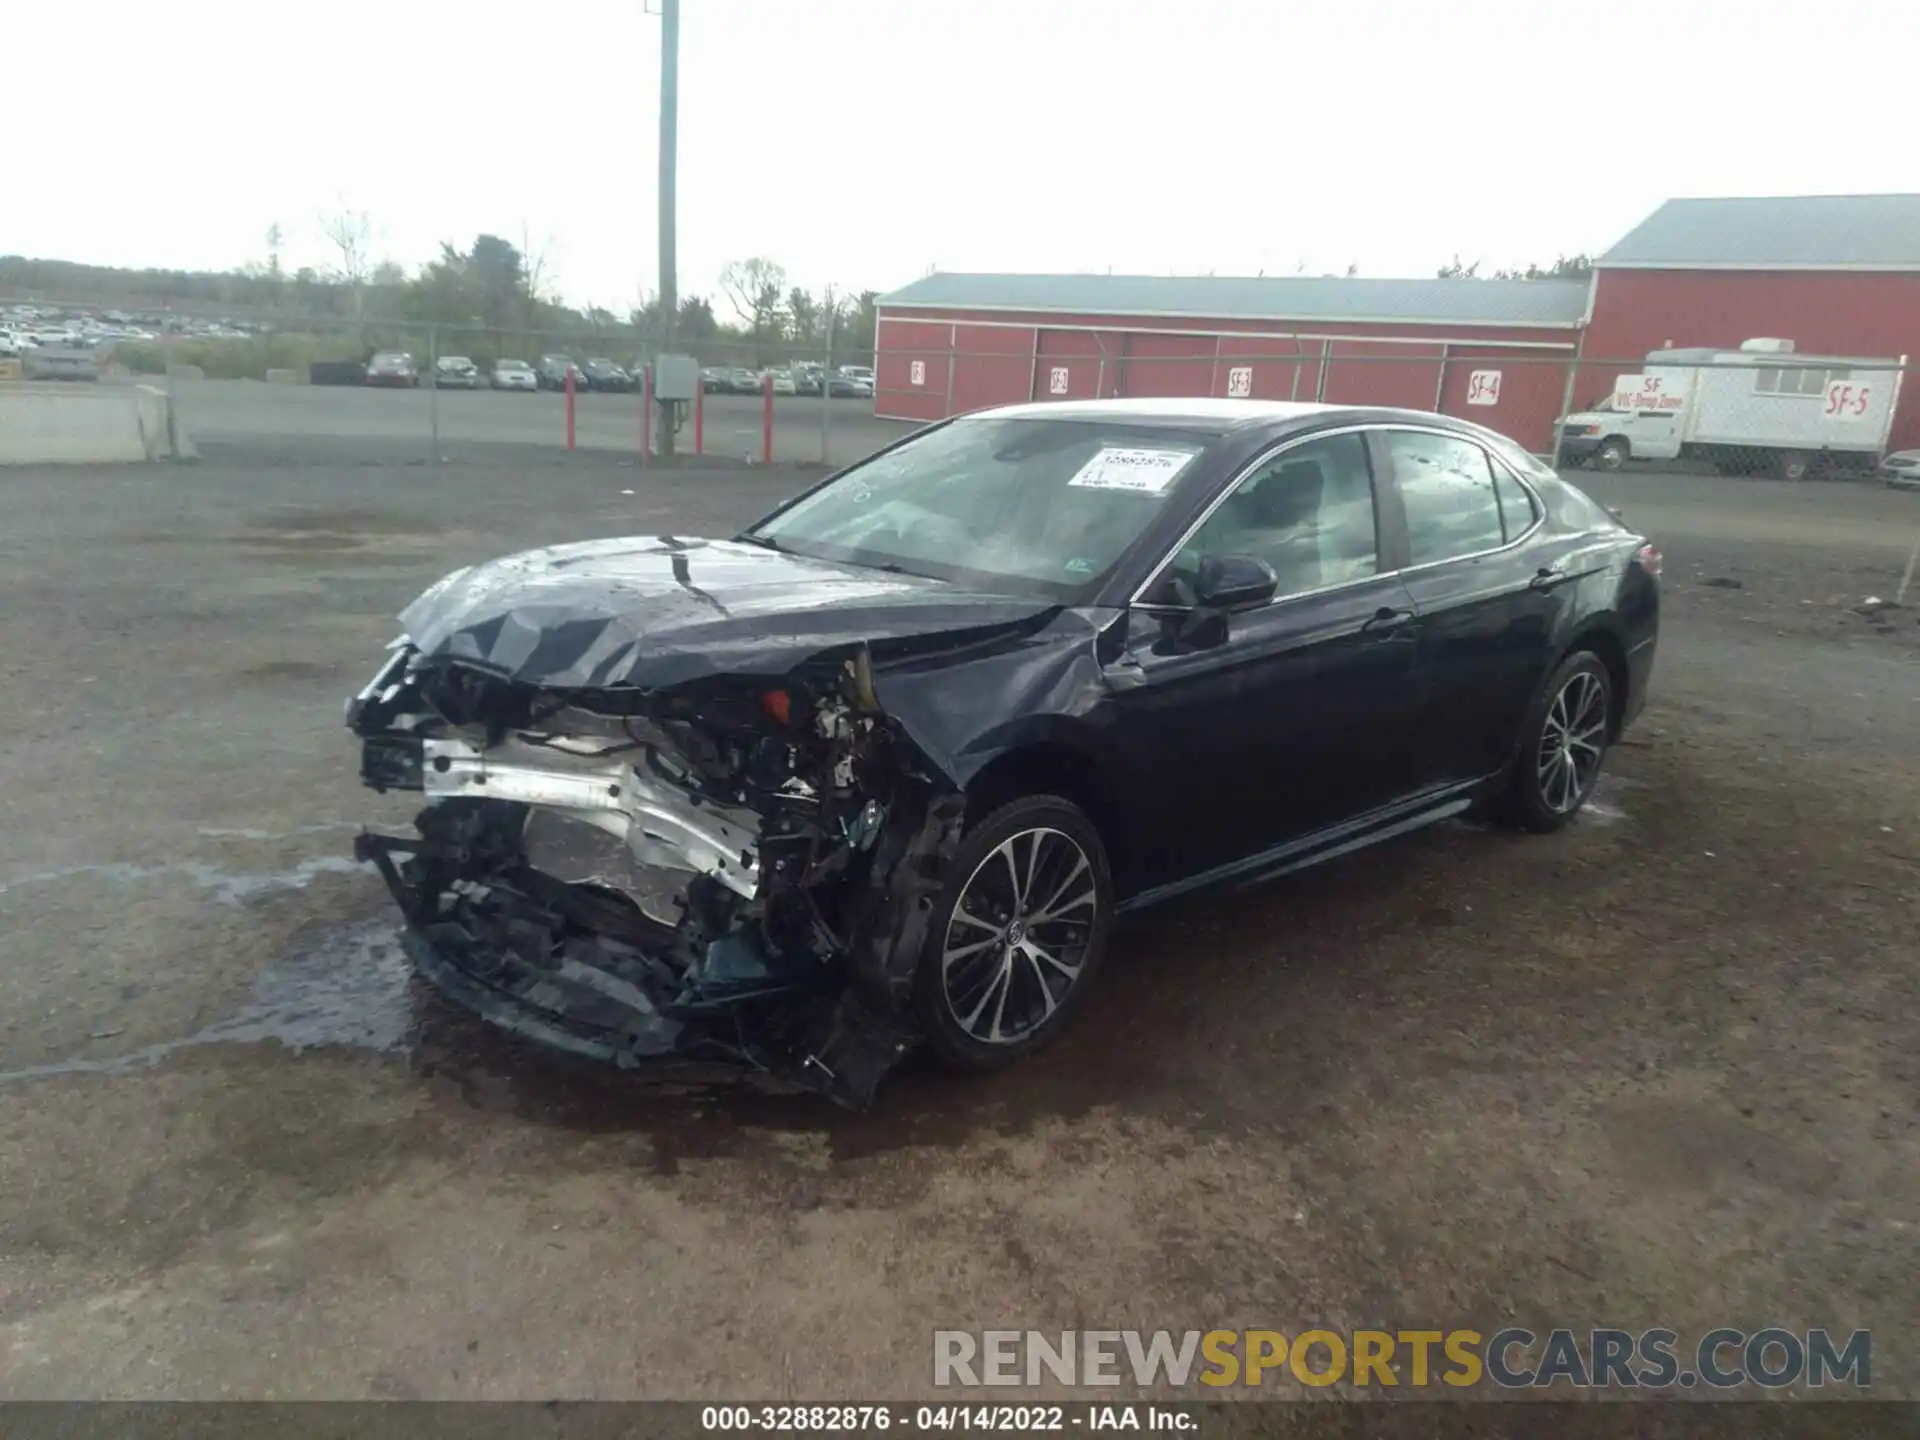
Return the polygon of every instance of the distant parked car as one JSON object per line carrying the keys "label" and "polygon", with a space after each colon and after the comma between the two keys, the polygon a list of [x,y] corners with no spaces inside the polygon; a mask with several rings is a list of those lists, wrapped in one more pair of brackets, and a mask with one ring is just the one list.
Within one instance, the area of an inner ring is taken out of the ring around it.
{"label": "distant parked car", "polygon": [[1920,450],[1905,450],[1887,454],[1879,467],[1879,474],[1888,486],[1900,489],[1920,489]]}
{"label": "distant parked car", "polygon": [[523,361],[512,359],[501,359],[494,363],[491,376],[491,384],[494,389],[525,391],[536,391],[539,387],[538,377],[532,367]]}
{"label": "distant parked car", "polygon": [[811,365],[796,367],[793,372],[794,394],[801,396],[821,396],[825,386],[825,371],[820,367]]}
{"label": "distant parked car", "polygon": [[567,376],[571,373],[576,389],[586,389],[586,380],[581,368],[565,355],[547,355],[541,357],[536,366],[538,385],[541,389],[564,390]]}
{"label": "distant parked car", "polygon": [[371,386],[402,387],[418,387],[419,373],[413,357],[407,352],[382,352],[374,355],[366,367],[366,383]]}
{"label": "distant parked car", "polygon": [[0,329],[0,357],[17,358],[29,350],[37,348],[36,340],[31,335],[8,329]]}
{"label": "distant parked car", "polygon": [[463,356],[447,356],[436,359],[434,370],[434,384],[441,388],[478,389],[481,382],[480,372],[472,360]]}
{"label": "distant parked car", "polygon": [[843,372],[836,372],[827,378],[829,393],[833,398],[872,398],[875,393],[872,378]]}
{"label": "distant parked car", "polygon": [[604,358],[589,359],[582,367],[586,387],[596,391],[624,393],[635,389],[636,382],[634,376],[615,362]]}
{"label": "distant parked car", "polygon": [[723,367],[703,367],[700,372],[700,382],[703,393],[730,393],[733,387],[731,378],[732,372]]}
{"label": "distant parked car", "polygon": [[863,379],[870,385],[875,384],[875,373],[872,367],[860,365],[849,365],[838,366],[838,374],[859,380]]}
{"label": "distant parked car", "polygon": [[773,394],[791,396],[796,394],[796,381],[792,372],[782,368],[775,368],[762,372],[761,378],[762,383],[771,378]]}

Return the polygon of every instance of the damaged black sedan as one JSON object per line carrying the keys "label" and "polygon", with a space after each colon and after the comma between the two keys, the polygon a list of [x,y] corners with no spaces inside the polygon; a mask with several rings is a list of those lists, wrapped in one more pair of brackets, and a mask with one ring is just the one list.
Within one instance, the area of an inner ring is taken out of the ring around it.
{"label": "damaged black sedan", "polygon": [[923,430],[809,490],[731,540],[657,538],[588,542],[519,554],[450,574],[411,604],[385,665],[348,707],[368,786],[424,793],[415,834],[359,837],[401,906],[418,970],[457,1000],[519,1033],[616,1064],[745,1070],[864,1106],[884,1072],[921,1041],[961,1068],[1001,1066],[1051,1038],[1087,996],[1118,914],[1206,886],[1250,883],[1481,805],[1537,832],[1566,825],[1591,795],[1607,749],[1643,704],[1657,637],[1659,551],[1516,446],[1477,426],[1423,413],[1205,399],[1040,404],[983,412]]}

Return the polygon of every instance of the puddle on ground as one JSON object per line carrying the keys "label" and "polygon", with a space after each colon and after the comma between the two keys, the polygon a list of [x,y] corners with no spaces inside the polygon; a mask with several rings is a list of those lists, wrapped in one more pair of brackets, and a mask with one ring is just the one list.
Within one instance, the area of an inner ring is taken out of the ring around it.
{"label": "puddle on ground", "polygon": [[1628,790],[1639,788],[1644,783],[1624,776],[1603,772],[1578,816],[1579,822],[1605,826],[1618,824],[1630,818],[1623,802]]}
{"label": "puddle on ground", "polygon": [[297,826],[290,830],[278,832],[248,827],[199,827],[196,832],[200,837],[214,839],[235,839],[257,841],[275,841],[306,835],[359,828],[358,823],[351,821],[333,821]]}
{"label": "puddle on ground", "polygon": [[123,863],[81,865],[27,875],[0,885],[0,894],[35,885],[54,883],[80,877],[123,883],[182,876],[198,887],[210,891],[218,902],[235,905],[260,895],[306,888],[319,874],[372,872],[372,868],[344,855],[324,855],[305,859],[288,870],[260,873],[237,873],[207,864],[142,865]]}
{"label": "puddle on ground", "polygon": [[402,947],[396,922],[368,920],[319,928],[256,979],[249,1002],[233,1016],[186,1037],[105,1059],[79,1058],[0,1074],[0,1085],[80,1074],[118,1075],[150,1067],[183,1050],[204,1045],[279,1043],[298,1053],[311,1048],[341,1046],[392,1054],[404,1050],[415,1025],[410,992],[411,964]]}

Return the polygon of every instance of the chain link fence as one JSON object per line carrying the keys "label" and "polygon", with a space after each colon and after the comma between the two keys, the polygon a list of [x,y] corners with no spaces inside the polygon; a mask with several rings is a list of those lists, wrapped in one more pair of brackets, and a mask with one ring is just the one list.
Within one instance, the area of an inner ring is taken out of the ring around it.
{"label": "chain link fence", "polygon": [[1133,331],[1121,336],[1053,329],[1012,331],[921,323],[904,333],[939,337],[934,343],[895,344],[884,321],[879,350],[720,338],[673,344],[701,365],[697,395],[671,406],[652,401],[650,384],[661,343],[625,325],[563,331],[399,321],[254,318],[239,333],[163,333],[61,353],[104,381],[141,380],[170,390],[180,419],[197,441],[345,440],[417,445],[420,458],[456,458],[480,445],[611,450],[653,458],[665,451],[743,462],[851,463],[921,424],[992,405],[1101,398],[1199,397],[1390,406],[1475,420],[1560,465],[1613,469],[1635,464],[1791,479],[1879,475],[1897,484],[1920,483],[1920,468],[1883,463],[1888,451],[1920,446],[1920,402],[1908,357],[1812,356],[1764,341],[1739,350],[1667,349],[1648,356],[1590,356],[1569,342],[1458,341],[1394,342],[1355,337]]}

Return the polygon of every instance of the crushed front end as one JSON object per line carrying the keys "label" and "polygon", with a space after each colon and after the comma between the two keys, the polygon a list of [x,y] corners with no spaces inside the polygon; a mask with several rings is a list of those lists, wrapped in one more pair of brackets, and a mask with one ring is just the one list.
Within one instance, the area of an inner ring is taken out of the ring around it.
{"label": "crushed front end", "polygon": [[963,802],[875,701],[870,657],[863,646],[821,654],[774,678],[710,676],[667,688],[542,688],[464,661],[425,656],[402,638],[379,673],[348,706],[348,724],[361,739],[361,779],[376,791],[419,791],[426,799],[411,835],[361,834],[355,854],[377,866],[404,913],[416,968],[444,992],[498,1025],[573,1052],[625,1066],[736,1070],[819,1091],[856,1109],[870,1103],[879,1079],[916,1041],[910,1006],[913,976],[946,857],[958,842]]}

